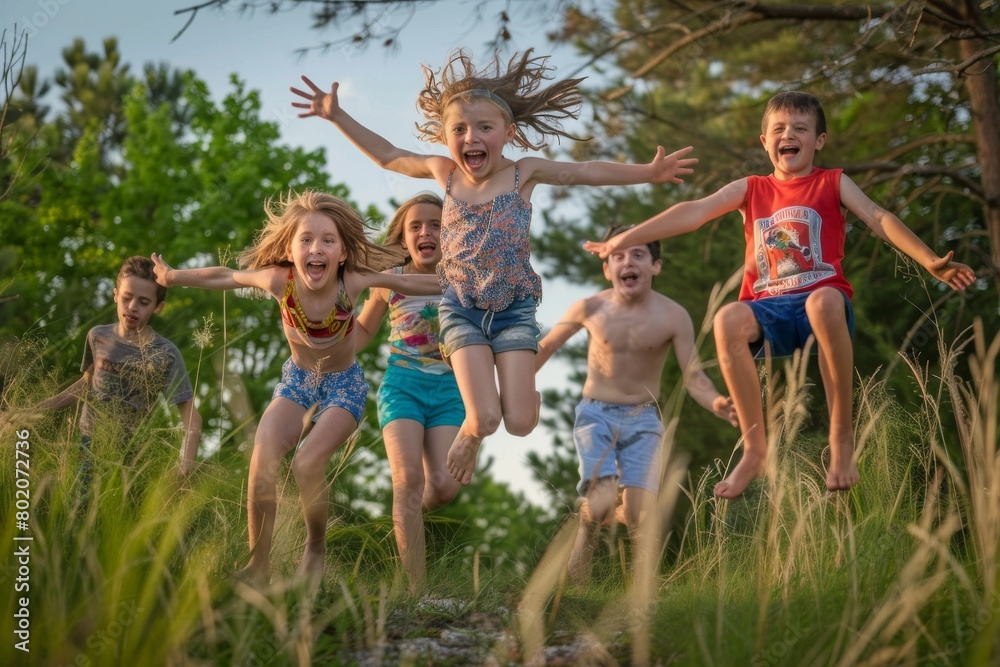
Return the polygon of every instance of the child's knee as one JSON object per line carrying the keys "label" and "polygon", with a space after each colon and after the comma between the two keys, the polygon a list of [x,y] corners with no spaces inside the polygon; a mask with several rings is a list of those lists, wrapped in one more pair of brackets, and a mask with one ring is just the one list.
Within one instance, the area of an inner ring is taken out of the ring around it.
{"label": "child's knee", "polygon": [[713,331],[717,341],[729,341],[738,340],[744,343],[754,338],[759,326],[751,308],[745,304],[737,302],[728,304],[719,309],[713,319]]}
{"label": "child's knee", "polygon": [[821,287],[810,294],[805,301],[805,308],[807,317],[812,323],[818,319],[826,322],[833,323],[847,322],[845,295],[834,287]]}
{"label": "child's knee", "polygon": [[466,426],[468,431],[476,437],[483,438],[496,432],[499,427],[502,415],[498,405],[495,407],[491,406],[488,408],[474,411],[467,414],[466,419]]}

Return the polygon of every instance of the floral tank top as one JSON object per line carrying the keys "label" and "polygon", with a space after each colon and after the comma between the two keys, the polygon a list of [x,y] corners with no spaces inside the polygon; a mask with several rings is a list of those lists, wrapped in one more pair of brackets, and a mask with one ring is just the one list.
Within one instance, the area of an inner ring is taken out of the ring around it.
{"label": "floral tank top", "polygon": [[482,204],[472,204],[454,198],[450,192],[453,170],[449,175],[443,208],[441,236],[442,256],[437,271],[443,289],[452,288],[462,307],[498,311],[506,310],[513,302],[529,297],[541,301],[541,280],[531,267],[529,257],[530,226],[532,207],[521,198],[519,191],[519,172],[515,164],[513,190]]}
{"label": "floral tank top", "polygon": [[[451,373],[450,367],[443,361],[439,345],[439,332],[438,307],[442,296],[407,296],[391,291],[388,296],[388,314],[390,329],[388,340],[390,348],[389,364],[409,368],[436,375]],[[402,267],[395,267],[393,273],[402,274]]]}

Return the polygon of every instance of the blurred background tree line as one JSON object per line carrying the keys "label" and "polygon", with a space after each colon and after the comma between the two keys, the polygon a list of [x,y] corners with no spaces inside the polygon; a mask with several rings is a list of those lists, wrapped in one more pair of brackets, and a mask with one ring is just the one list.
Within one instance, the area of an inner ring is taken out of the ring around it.
{"label": "blurred background tree line", "polygon": [[[648,162],[658,143],[672,150],[692,144],[701,163],[685,186],[595,190],[578,196],[586,215],[536,210],[535,262],[545,275],[606,288],[599,264],[579,250],[581,240],[599,237],[610,224],[636,224],[678,201],[701,197],[744,175],[769,173],[770,165],[758,139],[762,106],[776,90],[795,88],[813,92],[824,101],[829,139],[816,161],[820,167],[843,167],[871,198],[897,215],[940,256],[951,250],[981,277],[969,292],[955,296],[848,216],[846,272],[856,289],[855,363],[860,379],[884,372],[904,405],[916,389],[904,373],[892,373],[904,351],[930,367],[938,362],[938,332],[948,344],[980,316],[989,332],[1000,328],[997,268],[1000,264],[1000,98],[997,85],[1000,3],[951,0],[871,4],[855,3],[609,1],[520,3],[488,0],[474,5],[500,50],[523,22],[543,14],[554,29],[548,37],[590,57],[583,122],[592,140],[566,147],[570,158]],[[250,241],[262,218],[261,201],[288,188],[323,187],[351,201],[347,186],[328,182],[324,153],[282,146],[276,125],[261,119],[259,99],[234,77],[224,98],[215,102],[196,74],[148,64],[135,74],[110,38],[97,53],[79,41],[65,48],[63,66],[50,82],[29,66],[10,95],[3,140],[2,189],[10,188],[0,204],[0,334],[6,341],[45,338],[41,367],[59,381],[75,374],[87,328],[112,319],[111,288],[121,257],[152,248],[177,264],[227,262]],[[270,302],[198,290],[173,290],[155,327],[185,350],[192,375],[197,368],[199,402],[220,461],[243,471],[246,444],[277,377],[283,345]],[[664,244],[664,269],[654,286],[689,309],[697,325],[705,317],[708,295],[742,267],[744,243],[739,215],[732,214]],[[297,0],[233,3],[221,0],[178,11],[194,21],[200,11],[304,11],[323,48],[345,41],[389,48],[405,37],[406,16],[441,2],[301,2]],[[577,477],[569,429],[584,370],[585,348],[576,346],[572,388],[545,396],[544,426],[532,436],[553,438],[552,455],[531,457],[534,474],[546,483],[556,508],[571,506]],[[537,527],[554,518],[485,475],[442,515],[456,518],[521,513],[527,517],[490,544],[518,551],[539,541]],[[344,511],[388,515],[389,487],[371,414],[353,475],[335,492]],[[729,455],[737,434],[686,400],[677,441],[691,456],[694,473]],[[373,384],[378,384],[384,356],[371,346],[359,356]],[[819,439],[826,430],[822,392],[814,391],[811,430]],[[192,331],[213,330],[211,346],[186,345]],[[679,374],[672,360],[665,370],[664,395],[673,392]],[[706,327],[700,356],[714,358],[712,335]],[[491,528],[466,521],[472,544]],[[205,255],[206,245],[229,249],[221,257]],[[365,211],[375,221],[386,212]],[[721,375],[708,369],[721,390]]]}

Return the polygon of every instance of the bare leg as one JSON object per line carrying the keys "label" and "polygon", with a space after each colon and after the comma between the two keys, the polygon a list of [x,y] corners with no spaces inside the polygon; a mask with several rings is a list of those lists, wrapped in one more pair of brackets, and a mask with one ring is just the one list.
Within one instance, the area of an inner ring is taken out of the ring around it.
{"label": "bare leg", "polygon": [[249,470],[247,514],[251,555],[250,562],[236,574],[253,586],[259,586],[267,582],[270,568],[270,557],[276,512],[276,495],[277,475],[283,457],[294,448],[301,435],[302,416],[306,413],[306,409],[283,397],[273,399],[266,409],[257,430]]}
{"label": "bare leg", "polygon": [[568,573],[572,581],[579,586],[586,586],[589,582],[595,545],[602,524],[614,515],[617,498],[618,477],[606,477],[590,484],[585,495],[586,507],[590,510],[587,514],[581,512],[578,531],[568,564]]}
{"label": "bare leg", "polygon": [[718,361],[737,413],[744,443],[744,452],[740,461],[714,489],[715,495],[731,499],[739,496],[751,481],[764,476],[767,448],[759,380],[755,362],[749,348],[750,343],[758,340],[761,335],[761,329],[750,307],[742,303],[732,303],[721,308],[715,317],[714,331]]}
{"label": "bare leg", "polygon": [[317,585],[322,578],[325,564],[329,493],[325,470],[332,455],[340,448],[357,428],[357,422],[347,410],[337,407],[331,407],[322,412],[309,436],[295,454],[292,461],[292,469],[298,484],[307,532],[304,554],[297,573],[311,586]]}
{"label": "bare leg", "polygon": [[464,485],[469,484],[475,471],[478,452],[483,438],[495,432],[499,426],[501,415],[500,397],[497,390],[494,372],[494,357],[492,349],[486,345],[470,345],[456,350],[450,357],[466,412],[466,417],[449,451],[447,458],[447,469],[454,479]]}
{"label": "bare leg", "polygon": [[826,483],[830,491],[850,489],[860,478],[854,455],[853,410],[852,401],[853,351],[846,319],[844,296],[837,290],[829,287],[818,289],[809,296],[806,302],[806,313],[819,347],[819,364],[829,408],[830,424],[829,442],[831,457]]}
{"label": "bare leg", "polygon": [[426,572],[425,537],[422,511],[430,504],[435,508],[453,499],[460,485],[443,468],[446,453],[459,429],[453,426],[439,427],[425,431],[421,423],[408,419],[396,419],[385,426],[383,435],[392,476],[394,533],[401,561],[408,577],[411,593],[417,593],[424,588]]}
{"label": "bare leg", "polygon": [[499,383],[499,391],[505,429],[513,435],[524,436],[530,434],[538,422],[541,398],[535,387],[535,379],[534,352],[530,350],[516,350],[497,354],[495,358]]}

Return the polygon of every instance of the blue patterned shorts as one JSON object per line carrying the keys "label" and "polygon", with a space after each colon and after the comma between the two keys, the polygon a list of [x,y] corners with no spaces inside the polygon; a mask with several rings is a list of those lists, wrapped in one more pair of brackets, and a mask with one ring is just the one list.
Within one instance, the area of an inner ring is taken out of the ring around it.
{"label": "blue patterned shorts", "polygon": [[364,414],[369,388],[360,365],[356,362],[350,367],[342,371],[320,374],[314,371],[305,371],[298,366],[289,358],[283,365],[281,379],[275,388],[272,398],[284,397],[307,409],[318,403],[321,407],[313,419],[314,423],[323,411],[331,407],[337,407],[348,410],[359,424]]}

